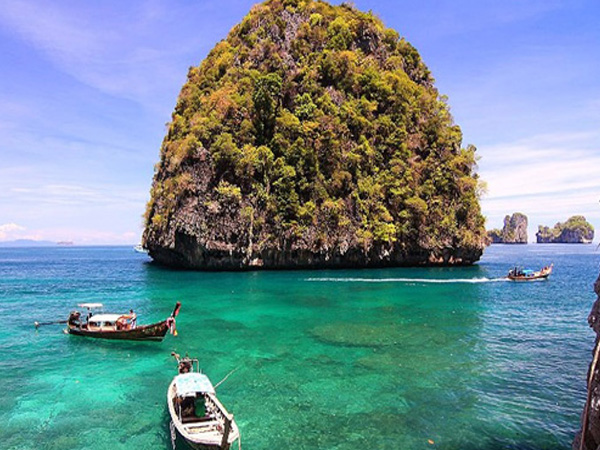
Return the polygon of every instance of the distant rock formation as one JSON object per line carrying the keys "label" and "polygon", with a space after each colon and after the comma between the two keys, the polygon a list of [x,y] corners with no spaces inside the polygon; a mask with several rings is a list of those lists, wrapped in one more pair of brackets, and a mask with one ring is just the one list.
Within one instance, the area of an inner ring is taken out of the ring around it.
{"label": "distant rock formation", "polygon": [[490,238],[492,243],[517,244],[526,244],[528,239],[527,231],[528,221],[527,216],[521,213],[517,212],[512,215],[513,216],[506,215],[504,219],[504,225],[502,230],[496,229],[488,231],[488,235]]}
{"label": "distant rock formation", "polygon": [[586,221],[584,216],[573,216],[563,223],[558,223],[551,229],[546,226],[539,225],[536,235],[537,243],[583,243],[587,244],[591,243],[594,237],[594,229],[592,225]]}
{"label": "distant rock formation", "polygon": [[[593,306],[588,318],[588,322],[590,326],[596,333],[596,345],[588,373],[588,379],[585,381],[588,386],[588,393],[582,416],[581,428],[575,437],[572,448],[574,450],[597,450],[600,446],[600,361],[598,361],[600,354],[599,344],[600,334],[600,275],[594,284],[594,290],[598,297]],[[581,441],[583,437],[583,444]]]}

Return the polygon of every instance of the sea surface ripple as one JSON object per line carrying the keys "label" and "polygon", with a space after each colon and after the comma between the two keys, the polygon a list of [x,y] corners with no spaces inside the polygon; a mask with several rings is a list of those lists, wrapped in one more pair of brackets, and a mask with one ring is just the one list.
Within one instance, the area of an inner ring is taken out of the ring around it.
{"label": "sea surface ripple", "polygon": [[[0,248],[0,376],[6,386],[0,400],[0,449],[171,449],[165,393],[176,370],[171,351],[198,357],[205,372],[215,383],[237,369],[217,390],[221,400],[235,416],[242,434],[242,448],[249,449],[500,449],[569,449],[585,402],[585,380],[595,336],[585,322],[595,297],[592,286],[598,275],[600,256],[595,246],[577,245],[494,246],[487,249],[480,263],[470,267],[317,271],[191,272],[162,269],[128,247]],[[177,322],[178,336],[169,336],[161,343],[110,342],[65,335],[60,324],[35,328],[32,323],[64,319],[79,302],[103,302],[107,311],[136,310],[139,324],[161,320],[170,314],[177,300],[183,303]],[[555,270],[548,281],[533,283],[506,282],[506,272],[517,264],[536,269],[553,262]]]}

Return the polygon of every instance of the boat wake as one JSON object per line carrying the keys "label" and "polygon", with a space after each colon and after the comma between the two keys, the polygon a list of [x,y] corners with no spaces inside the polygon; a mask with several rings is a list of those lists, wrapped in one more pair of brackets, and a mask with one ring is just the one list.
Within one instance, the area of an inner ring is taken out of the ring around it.
{"label": "boat wake", "polygon": [[462,283],[476,284],[479,283],[491,283],[508,281],[508,279],[504,277],[500,278],[469,278],[439,279],[417,278],[381,278],[377,279],[373,278],[346,278],[324,277],[318,278],[308,278],[303,281],[316,282],[341,282],[350,283],[354,282],[363,283],[432,283],[439,284]]}

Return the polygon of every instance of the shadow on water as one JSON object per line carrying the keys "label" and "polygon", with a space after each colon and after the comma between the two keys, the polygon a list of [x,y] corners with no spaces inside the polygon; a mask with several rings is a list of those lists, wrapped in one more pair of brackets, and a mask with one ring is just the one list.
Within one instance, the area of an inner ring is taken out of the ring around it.
{"label": "shadow on water", "polygon": [[171,336],[166,336],[162,342],[151,342],[120,340],[116,340],[93,338],[74,336],[65,336],[66,339],[70,339],[69,345],[73,346],[73,348],[79,351],[88,351],[94,349],[103,349],[107,351],[121,351],[134,352],[137,354],[143,354],[154,355],[159,353],[170,352],[170,346],[164,341],[168,341]]}

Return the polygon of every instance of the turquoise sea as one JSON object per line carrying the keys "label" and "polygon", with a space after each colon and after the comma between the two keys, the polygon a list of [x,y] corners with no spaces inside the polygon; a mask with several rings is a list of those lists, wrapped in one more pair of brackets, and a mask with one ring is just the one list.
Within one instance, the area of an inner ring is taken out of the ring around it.
{"label": "turquoise sea", "polygon": [[[203,273],[168,270],[157,266],[128,247],[75,247],[0,249],[0,371],[4,391],[0,397],[0,449],[171,449],[165,391],[177,370],[170,351],[197,357],[214,384],[236,369],[217,391],[221,400],[235,416],[242,435],[242,449],[569,449],[585,400],[585,380],[595,336],[585,322],[595,297],[592,286],[599,273],[600,254],[595,245],[491,246],[477,265],[465,268],[409,268],[366,270]],[[45,326],[36,331],[33,322],[65,319],[71,309],[81,302],[103,302],[107,311],[119,312],[134,308],[140,324],[158,321],[170,314],[177,300],[182,302],[177,337],[168,335],[162,343],[109,342],[62,334],[62,325]],[[537,269],[553,261],[555,270],[548,281],[519,284],[501,279],[512,265],[520,264]]]}

